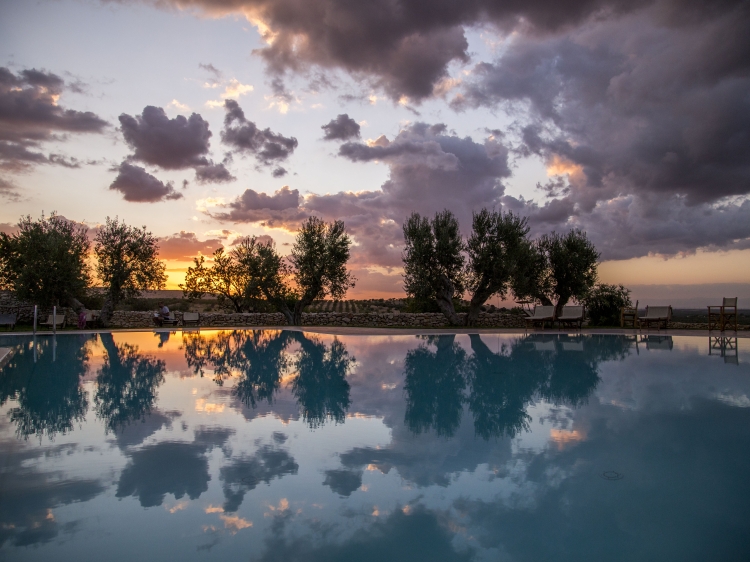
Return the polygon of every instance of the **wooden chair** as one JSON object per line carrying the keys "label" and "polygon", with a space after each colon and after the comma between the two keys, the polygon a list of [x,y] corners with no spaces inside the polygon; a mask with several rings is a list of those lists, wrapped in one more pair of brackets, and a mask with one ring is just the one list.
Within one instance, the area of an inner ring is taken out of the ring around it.
{"label": "wooden chair", "polygon": [[668,323],[671,319],[672,313],[672,306],[646,306],[646,316],[640,317],[638,318],[639,326],[645,324],[648,330],[652,322],[657,322],[657,328],[660,328],[660,323],[664,321],[665,329],[668,327]]}
{"label": "wooden chair", "polygon": [[48,317],[46,322],[40,322],[39,326],[47,328],[53,328],[53,323],[55,323],[57,328],[64,328],[65,324],[65,315],[62,313],[58,313],[56,317],[53,322],[53,316],[51,313]]}
{"label": "wooden chair", "polygon": [[163,325],[171,325],[176,326],[178,325],[178,321],[175,316],[174,312],[169,312],[169,313],[168,317],[164,317],[161,319]]}
{"label": "wooden chair", "polygon": [[626,327],[626,324],[632,323],[633,328],[638,328],[638,307],[639,301],[636,301],[635,307],[621,307],[620,324],[622,328]]}
{"label": "wooden chair", "polygon": [[725,297],[721,306],[714,305],[708,307],[708,319],[709,331],[713,329],[718,329],[721,331],[725,331],[727,325],[732,326],[732,320],[734,325],[734,331],[737,331],[738,323],[738,312],[737,307],[738,301],[738,297],[730,298]]}
{"label": "wooden chair", "polygon": [[200,314],[196,312],[184,312],[183,315],[183,326],[187,326],[190,324],[194,324],[196,327],[199,326]]}

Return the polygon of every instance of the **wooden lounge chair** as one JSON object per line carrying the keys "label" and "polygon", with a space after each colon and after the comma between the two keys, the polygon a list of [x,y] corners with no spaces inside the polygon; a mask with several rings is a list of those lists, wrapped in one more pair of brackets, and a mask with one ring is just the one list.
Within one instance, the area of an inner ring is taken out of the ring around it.
{"label": "wooden lounge chair", "polygon": [[533,313],[525,318],[526,324],[527,326],[531,325],[532,326],[536,323],[541,323],[542,330],[544,327],[544,323],[547,322],[554,323],[554,306],[535,306]]}
{"label": "wooden lounge chair", "polygon": [[576,324],[579,329],[582,327],[585,313],[584,306],[580,305],[575,306],[563,306],[560,316],[557,317],[558,327],[562,324]]}
{"label": "wooden lounge chair", "polygon": [[722,306],[708,306],[708,317],[709,331],[713,329],[718,329],[724,332],[727,326],[732,327],[732,319],[734,331],[737,331],[738,321],[737,307],[738,297],[730,298],[724,297]]}
{"label": "wooden lounge chair", "polygon": [[93,327],[99,322],[99,313],[96,313],[92,311],[86,311],[86,328]]}
{"label": "wooden lounge chair", "polygon": [[196,312],[185,312],[183,315],[183,326],[187,326],[190,324],[194,324],[195,326],[199,326],[200,314]]}
{"label": "wooden lounge chair", "polygon": [[10,314],[0,314],[0,325],[7,325],[9,330],[14,330],[17,320],[17,314],[14,313]]}
{"label": "wooden lounge chair", "polygon": [[[54,324],[56,324],[57,328],[64,328],[65,324],[65,316],[63,313],[59,313],[54,320]],[[53,316],[51,313],[48,317],[46,322],[40,322],[39,326],[44,327],[53,328]]]}
{"label": "wooden lounge chair", "polygon": [[668,322],[671,320],[672,312],[672,306],[646,306],[646,315],[638,318],[639,325],[645,324],[648,329],[651,323],[656,322],[657,324],[657,328],[660,328],[660,323],[664,322],[665,330],[668,326]]}
{"label": "wooden lounge chair", "polygon": [[639,301],[636,301],[635,307],[621,307],[620,324],[622,329],[628,324],[632,324],[633,329],[638,327],[638,318],[637,314]]}

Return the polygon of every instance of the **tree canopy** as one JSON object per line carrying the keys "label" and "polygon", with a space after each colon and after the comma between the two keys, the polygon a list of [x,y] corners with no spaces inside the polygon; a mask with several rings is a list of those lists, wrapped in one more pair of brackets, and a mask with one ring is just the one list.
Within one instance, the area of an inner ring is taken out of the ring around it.
{"label": "tree canopy", "polygon": [[460,324],[461,320],[456,314],[453,299],[460,298],[464,291],[464,247],[458,223],[451,211],[445,210],[436,214],[432,221],[413,212],[403,224],[405,247],[402,257],[404,265],[404,288],[407,296],[419,310],[434,302],[453,324]]}
{"label": "tree canopy", "polygon": [[158,259],[158,248],[157,240],[145,227],[139,228],[129,226],[117,219],[106,218],[106,223],[96,235],[94,251],[97,258],[96,272],[106,289],[105,298],[100,317],[103,326],[108,325],[115,307],[122,299],[140,296],[142,291],[160,289],[164,287],[166,280],[164,263]]}
{"label": "tree canopy", "polygon": [[43,216],[37,220],[32,220],[30,216],[22,217],[18,224],[18,232],[11,235],[0,233],[0,285],[3,289],[13,291],[19,299],[46,307],[54,305],[65,305],[80,306],[78,299],[84,296],[90,282],[89,268],[87,262],[90,245],[87,235],[87,227],[68,220],[52,212],[48,218]]}

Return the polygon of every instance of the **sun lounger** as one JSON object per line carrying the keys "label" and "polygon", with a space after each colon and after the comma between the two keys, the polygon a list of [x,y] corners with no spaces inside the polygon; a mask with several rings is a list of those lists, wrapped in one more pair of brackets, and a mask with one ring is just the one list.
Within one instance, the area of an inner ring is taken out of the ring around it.
{"label": "sun lounger", "polygon": [[541,323],[542,330],[544,327],[544,323],[547,322],[554,323],[554,306],[535,306],[533,314],[525,318],[528,327],[529,323],[532,327],[535,323]]}
{"label": "sun lounger", "polygon": [[557,317],[558,327],[562,324],[577,324],[578,328],[581,329],[585,313],[584,306],[563,306],[560,316]]}
{"label": "sun lounger", "polygon": [[17,316],[14,312],[13,314],[0,314],[0,325],[5,325],[9,327],[9,330],[14,330],[17,320]]}
{"label": "sun lounger", "polygon": [[196,312],[185,312],[183,315],[183,326],[187,326],[190,324],[194,324],[195,326],[199,326],[200,314]]}
{"label": "sun lounger", "polygon": [[672,315],[672,306],[646,306],[646,315],[638,318],[639,324],[641,325],[645,324],[648,329],[651,323],[656,322],[659,329],[660,323],[663,322],[666,329],[667,327]]}
{"label": "sun lounger", "polygon": [[731,329],[733,324],[734,331],[737,331],[738,323],[737,307],[738,297],[728,298],[724,297],[722,306],[708,306],[708,318],[709,330],[716,329],[724,331],[728,325]]}
{"label": "sun lounger", "polygon": [[[59,312],[54,320],[54,324],[56,324],[57,328],[63,328],[65,325],[65,315]],[[53,328],[53,316],[54,315],[50,314],[46,322],[41,322],[39,327],[46,327]]]}

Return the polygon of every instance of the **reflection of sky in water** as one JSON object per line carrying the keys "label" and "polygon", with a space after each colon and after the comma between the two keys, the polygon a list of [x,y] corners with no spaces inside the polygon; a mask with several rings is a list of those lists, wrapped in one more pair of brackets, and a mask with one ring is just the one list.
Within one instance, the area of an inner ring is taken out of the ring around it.
{"label": "reflection of sky in water", "polygon": [[[1,337],[0,344],[16,351],[0,374],[0,553],[12,559],[139,559],[201,559],[207,555],[256,560],[642,560],[748,559],[750,520],[750,372],[742,340],[722,356],[705,339],[689,337],[631,339],[613,336],[321,336],[291,332],[203,331],[183,334],[123,333],[94,337],[59,335],[54,350],[50,336],[38,338],[36,364],[29,338]],[[625,475],[610,482],[600,476],[610,469]]]}

